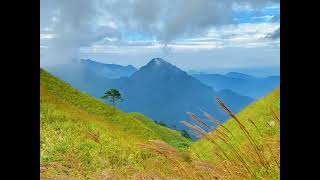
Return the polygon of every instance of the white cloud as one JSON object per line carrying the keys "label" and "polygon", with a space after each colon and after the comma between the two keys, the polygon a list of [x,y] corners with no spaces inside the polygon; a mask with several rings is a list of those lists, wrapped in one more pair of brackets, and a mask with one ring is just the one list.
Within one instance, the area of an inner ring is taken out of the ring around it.
{"label": "white cloud", "polygon": [[271,15],[266,15],[264,16],[256,16],[251,18],[254,19],[258,19],[266,21],[272,20],[271,19],[275,17]]}
{"label": "white cloud", "polygon": [[[164,44],[168,44],[186,35],[190,35],[204,33],[213,26],[234,23],[232,15],[233,11],[242,10],[247,10],[262,8],[270,4],[270,2],[279,2],[279,0],[226,0],[222,1],[218,0],[173,0],[160,0],[156,1],[144,0],[115,0],[111,1],[97,0],[81,0],[72,2],[62,0],[54,2],[47,0],[43,0],[41,4],[41,24],[53,24],[60,26],[59,30],[76,26],[73,31],[77,32],[80,31],[85,33],[79,33],[79,36],[84,36],[90,32],[87,27],[104,25],[103,26],[117,30],[124,29],[131,31],[138,31],[144,34],[151,34],[160,42]],[[79,44],[92,39],[79,37],[81,41]],[[89,44],[92,42],[85,42]]]}
{"label": "white cloud", "polygon": [[[56,1],[46,0],[41,0],[41,35],[40,33],[41,49],[47,49],[45,56],[52,61],[66,61],[74,58],[78,58],[78,53],[105,54],[117,54],[129,59],[133,56],[146,55],[150,56],[164,52],[186,53],[198,51],[208,52],[212,51],[221,52],[229,52],[221,49],[240,48],[257,48],[270,50],[279,47],[280,41],[273,39],[263,39],[267,34],[275,31],[280,26],[279,23],[241,24],[235,25],[232,15],[234,10],[243,11],[257,10],[257,7],[262,8],[266,5],[269,0],[190,0],[177,0],[173,1],[169,0],[161,0],[157,1],[145,0],[126,0],[100,1],[104,3],[99,4],[100,0],[60,0]],[[142,40],[127,40],[131,38],[123,37],[123,31],[131,33],[139,33],[153,38]],[[254,50],[247,50],[245,56],[250,57]],[[206,54],[201,57],[211,59]],[[278,6],[268,8],[280,8]],[[270,0],[276,2],[280,2],[277,0]]]}
{"label": "white cloud", "polygon": [[[191,50],[195,51],[225,48],[236,47],[250,48],[263,47],[280,47],[277,45],[281,42],[276,39],[265,39],[264,37],[271,32],[273,32],[279,28],[279,23],[263,23],[255,24],[245,23],[247,24],[232,25],[228,25],[217,27],[211,28],[207,34],[202,34],[202,36],[198,36],[190,38],[183,38],[172,41],[168,46],[173,52],[189,51]],[[124,41],[119,40],[121,39],[110,39],[107,43],[95,44],[90,47],[82,48],[82,51],[89,52],[123,53],[134,52],[139,53],[145,49],[161,49],[163,46],[158,42],[154,40]]]}
{"label": "white cloud", "polygon": [[52,34],[40,34],[40,39],[50,39],[54,38],[54,35]]}

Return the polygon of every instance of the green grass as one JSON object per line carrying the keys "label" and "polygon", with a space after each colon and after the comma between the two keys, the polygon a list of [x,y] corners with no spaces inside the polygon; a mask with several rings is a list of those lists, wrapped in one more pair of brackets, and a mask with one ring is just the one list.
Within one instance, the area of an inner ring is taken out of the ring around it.
{"label": "green grass", "polygon": [[[248,106],[235,116],[239,119],[239,123],[232,118],[222,125],[231,132],[226,131],[221,125],[198,141],[193,143],[181,136],[181,133],[160,125],[139,113],[126,113],[114,108],[100,100],[79,91],[71,86],[40,69],[40,117],[41,121],[40,150],[40,166],[42,179],[52,178],[99,179],[106,179],[110,177],[121,179],[212,179],[216,176],[220,179],[279,179],[280,169],[278,162],[280,161],[280,122],[275,117],[280,117],[280,88],[276,89],[268,95]],[[243,129],[239,127],[240,122],[252,139],[252,143]]]}
{"label": "green grass", "polygon": [[138,113],[126,113],[114,108],[100,100],[79,91],[71,86],[40,69],[40,120],[41,126],[40,133],[40,162],[41,176],[43,179],[51,177],[73,177],[79,179],[85,179],[94,177],[100,175],[129,176],[137,172],[142,172],[146,169],[158,168],[162,168],[162,172],[170,172],[170,169],[165,167],[156,167],[156,163],[166,164],[166,159],[147,152],[139,148],[138,144],[147,142],[148,140],[155,139],[164,141],[183,152],[190,144],[190,141],[181,136],[180,132],[172,130],[157,124],[148,118]]}
{"label": "green grass", "polygon": [[[256,179],[279,179],[280,170],[276,161],[280,162],[280,123],[272,115],[271,109],[275,112],[276,116],[280,117],[280,88],[277,88],[265,97],[253,103],[244,109],[238,114],[236,116],[248,132],[256,144],[262,157],[269,166],[265,168],[258,164],[259,158],[256,154],[252,145],[248,137],[240,127],[238,123],[233,119],[228,120],[224,125],[231,133],[228,132],[221,126],[217,128],[219,131],[223,132],[229,136],[227,139],[228,143],[223,142],[221,138],[221,133],[214,131],[208,135],[212,138],[212,141],[208,140],[204,138],[194,143],[189,149],[192,160],[199,160],[209,162],[215,166],[219,166],[224,163],[229,164],[222,167],[227,168],[229,167],[231,172],[234,172],[231,166],[236,164],[237,160],[233,152],[230,147],[233,146],[242,157],[248,165],[250,169],[255,176]],[[225,157],[222,151],[229,156],[229,159]],[[211,142],[217,142],[218,146]],[[244,176],[248,175],[246,171]]]}

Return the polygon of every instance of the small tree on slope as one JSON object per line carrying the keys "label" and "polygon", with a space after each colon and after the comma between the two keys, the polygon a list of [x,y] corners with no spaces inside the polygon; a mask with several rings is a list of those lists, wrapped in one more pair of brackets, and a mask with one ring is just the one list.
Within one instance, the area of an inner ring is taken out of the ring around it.
{"label": "small tree on slope", "polygon": [[121,101],[123,100],[120,93],[117,89],[111,89],[107,91],[106,91],[104,95],[105,96],[100,97],[103,99],[107,99],[111,102],[113,107],[115,107],[116,102]]}

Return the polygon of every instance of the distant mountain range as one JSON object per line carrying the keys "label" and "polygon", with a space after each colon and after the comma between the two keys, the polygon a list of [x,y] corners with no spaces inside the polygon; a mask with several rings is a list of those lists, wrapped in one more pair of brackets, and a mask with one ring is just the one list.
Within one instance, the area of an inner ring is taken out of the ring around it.
{"label": "distant mountain range", "polygon": [[193,74],[192,76],[196,78],[202,82],[203,83],[215,89],[216,90],[229,89],[239,94],[251,97],[257,99],[258,99],[265,95],[280,85],[280,76],[271,76],[263,78],[259,78],[252,76],[240,73],[235,72],[231,72],[224,75],[218,74]]}
{"label": "distant mountain range", "polygon": [[73,62],[66,64],[47,67],[45,69],[54,75],[80,90],[85,92],[96,97],[101,97],[105,89],[105,88],[114,83],[114,79],[111,79],[101,76],[93,71],[80,61],[81,62]]}
{"label": "distant mountain range", "polygon": [[133,66],[132,65],[124,66],[116,64],[106,64],[98,62],[88,59],[82,59],[84,60],[79,61],[89,69],[94,72],[98,75],[103,77],[112,78],[128,77],[132,75],[137,69]]}
{"label": "distant mountain range", "polygon": [[235,72],[230,72],[226,74],[225,75],[225,76],[231,78],[246,79],[252,80],[253,79],[257,79],[253,76],[241,73]]}
{"label": "distant mountain range", "polygon": [[[105,66],[101,63],[95,63],[90,60],[80,61],[80,63],[73,63],[58,67],[48,68],[48,71],[79,89],[96,97],[100,98],[107,89],[116,88],[123,94],[124,101],[118,105],[123,110],[129,112],[140,112],[148,116],[157,121],[162,121],[170,127],[174,127],[180,130],[187,128],[179,122],[185,120],[190,121],[186,112],[192,112],[196,114],[202,114],[202,111],[206,111],[222,121],[228,118],[215,101],[213,97],[219,97],[236,113],[255,99],[241,95],[230,90],[215,90],[173,65],[159,58],[154,58],[147,64],[136,71],[130,76],[113,79],[105,75],[101,75],[103,68],[98,65]],[[207,123],[213,127],[213,123],[209,121]],[[98,68],[99,73],[95,72]]]}

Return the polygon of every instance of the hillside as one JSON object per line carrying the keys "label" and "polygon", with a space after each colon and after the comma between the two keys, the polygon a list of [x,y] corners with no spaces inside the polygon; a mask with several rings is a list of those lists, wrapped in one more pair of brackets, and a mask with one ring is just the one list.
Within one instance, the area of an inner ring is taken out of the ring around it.
{"label": "hillside", "polygon": [[[169,161],[171,167],[178,176],[176,179],[256,179],[256,180],[265,179],[280,179],[280,89],[278,88],[273,91],[263,98],[253,103],[247,107],[237,115],[233,114],[227,106],[229,105],[217,99],[219,105],[233,118],[222,124],[213,117],[207,114],[205,116],[218,124],[217,128],[207,134],[205,122],[196,116],[192,116],[194,121],[189,123],[184,121],[183,124],[198,133],[202,138],[198,141],[192,144],[187,153],[182,153],[176,152],[174,148],[164,142],[158,141],[150,141],[139,146],[156,154],[161,155]],[[151,175],[149,179],[174,179],[176,178],[158,178]]]}
{"label": "hillside", "polygon": [[244,109],[238,114],[236,116],[239,121],[232,119],[228,120],[223,126],[220,125],[217,129],[205,136],[190,147],[190,154],[194,160],[206,161],[218,168],[220,167],[224,172],[220,171],[219,175],[227,177],[231,179],[236,177],[242,179],[279,179],[280,165],[280,88],[276,88],[276,89],[261,99],[253,103]]}
{"label": "hillside", "polygon": [[148,118],[138,113],[126,113],[114,108],[95,98],[79,91],[71,86],[40,69],[40,138],[40,167],[42,179],[59,178],[78,179],[116,177],[123,178],[144,171],[143,169],[162,168],[161,172],[171,172],[164,166],[158,167],[156,163],[166,164],[166,159],[161,158],[140,149],[137,144],[145,142],[149,140],[161,140],[183,151],[190,143],[190,141],[182,137],[179,132],[158,125]]}

